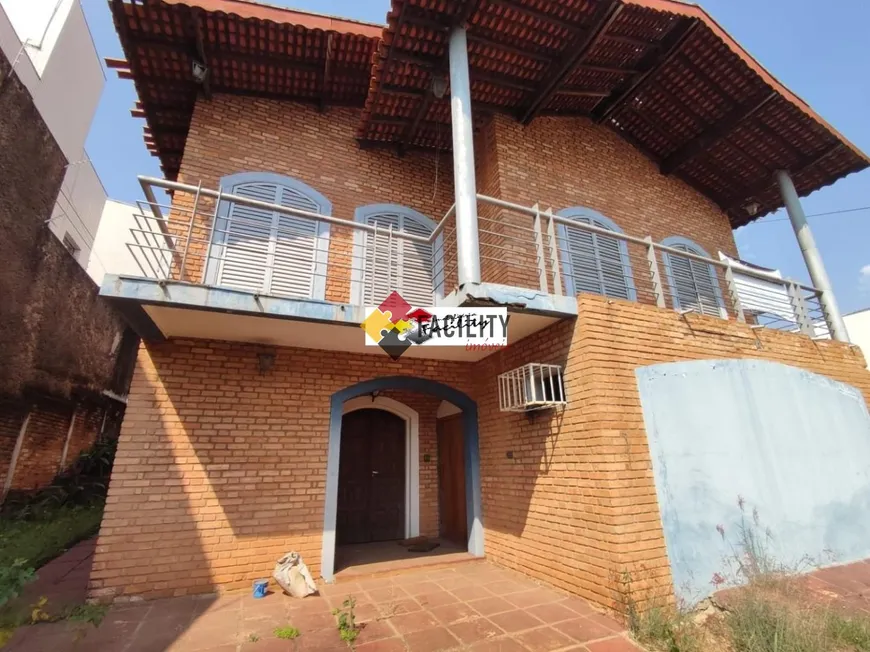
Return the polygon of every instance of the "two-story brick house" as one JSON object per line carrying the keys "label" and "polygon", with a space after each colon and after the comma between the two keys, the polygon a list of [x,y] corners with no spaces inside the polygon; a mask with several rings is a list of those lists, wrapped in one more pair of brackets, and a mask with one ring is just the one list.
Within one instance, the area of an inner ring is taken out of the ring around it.
{"label": "two-story brick house", "polygon": [[[635,370],[671,361],[760,358],[799,367],[870,391],[861,355],[845,342],[812,339],[823,315],[835,340],[844,339],[834,298],[817,257],[810,261],[815,287],[738,273],[718,255],[737,258],[732,230],[784,204],[802,228],[798,197],[869,165],[867,158],[761,67],[701,9],[670,0],[394,2],[384,27],[233,0],[111,2],[126,59],[109,62],[137,86],[148,146],[160,159],[166,180],[142,179],[151,227],[133,233],[144,275],[108,277],[101,292],[123,311],[144,339],[129,401],[92,577],[94,596],[177,595],[245,585],[266,573],[285,550],[298,549],[317,575],[332,580],[345,547],[420,535],[458,542],[462,549],[610,606],[620,572],[643,567],[655,585],[669,590],[671,574]],[[395,289],[414,306],[507,305],[511,315],[508,348],[499,351],[412,347],[397,361],[364,344],[364,305],[377,305]],[[504,411],[498,375],[536,361],[561,367],[567,406],[533,413]],[[760,298],[744,290],[756,278],[765,290]]]}

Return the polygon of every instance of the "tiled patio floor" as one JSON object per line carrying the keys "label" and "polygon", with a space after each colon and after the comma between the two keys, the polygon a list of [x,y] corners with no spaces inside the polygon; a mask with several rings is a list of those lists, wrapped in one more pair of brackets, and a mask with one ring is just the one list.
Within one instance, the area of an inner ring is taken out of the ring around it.
{"label": "tiled patio floor", "polygon": [[[171,599],[112,608],[99,628],[61,623],[22,628],[4,652],[66,652],[83,650],[101,652],[248,652],[348,650],[340,640],[331,610],[351,594],[356,600],[356,618],[364,626],[354,647],[360,652],[435,652],[439,650],[488,650],[506,652],[569,650],[580,652],[629,652],[640,650],[628,640],[619,623],[593,610],[585,601],[536,584],[523,576],[482,562],[466,562],[445,568],[407,571],[392,576],[341,582],[323,587],[323,595],[299,600],[274,593],[258,601],[247,595]],[[282,641],[273,635],[275,627],[293,625],[302,633],[296,641]]]}

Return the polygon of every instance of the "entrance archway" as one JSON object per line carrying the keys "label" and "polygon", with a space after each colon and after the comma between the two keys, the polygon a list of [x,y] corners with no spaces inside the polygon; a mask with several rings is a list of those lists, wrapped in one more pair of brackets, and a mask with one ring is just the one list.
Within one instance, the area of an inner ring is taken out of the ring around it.
{"label": "entrance archway", "polygon": [[[466,497],[468,530],[468,553],[480,557],[484,554],[478,438],[478,419],[476,403],[464,393],[439,382],[416,377],[392,376],[361,382],[339,391],[332,395],[330,402],[330,420],[321,563],[321,576],[330,583],[334,578],[337,510],[342,417],[345,412],[345,403],[359,397],[386,390],[405,390],[425,393],[450,402],[462,410],[463,429],[465,433],[464,444],[464,460],[466,483]],[[365,399],[366,407],[372,407],[371,398]]]}

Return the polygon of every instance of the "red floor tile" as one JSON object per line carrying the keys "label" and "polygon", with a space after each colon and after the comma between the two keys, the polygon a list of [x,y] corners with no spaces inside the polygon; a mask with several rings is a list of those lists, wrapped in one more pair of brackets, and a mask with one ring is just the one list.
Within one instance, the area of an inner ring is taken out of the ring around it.
{"label": "red floor tile", "polygon": [[501,597],[492,597],[471,601],[467,604],[482,615],[487,616],[508,611],[514,610],[516,607]]}
{"label": "red floor tile", "polygon": [[503,633],[502,630],[489,620],[481,617],[476,619],[459,622],[452,625],[449,628],[452,634],[458,638],[463,644],[471,644],[499,636]]}
{"label": "red floor tile", "polygon": [[479,617],[478,612],[469,604],[460,602],[454,604],[433,608],[429,612],[438,619],[443,624],[448,625],[458,622],[470,620]]}
{"label": "red floor tile", "polygon": [[567,621],[554,625],[554,628],[581,643],[607,637],[613,634],[612,630],[585,617]]}
{"label": "red floor tile", "polygon": [[521,610],[511,611],[489,616],[489,620],[506,632],[511,633],[525,630],[540,626],[542,623],[536,618]]}
{"label": "red floor tile", "polygon": [[540,628],[530,630],[516,634],[515,638],[525,646],[530,652],[548,652],[566,647],[572,644],[572,639],[551,627],[538,627]]}
{"label": "red floor tile", "polygon": [[625,638],[620,637],[613,638],[586,644],[587,649],[591,652],[643,652],[641,648]]}
{"label": "red floor tile", "polygon": [[408,648],[412,652],[438,652],[455,648],[460,645],[458,639],[451,634],[446,627],[438,627],[440,628],[429,629],[413,633],[405,636],[405,642]]}

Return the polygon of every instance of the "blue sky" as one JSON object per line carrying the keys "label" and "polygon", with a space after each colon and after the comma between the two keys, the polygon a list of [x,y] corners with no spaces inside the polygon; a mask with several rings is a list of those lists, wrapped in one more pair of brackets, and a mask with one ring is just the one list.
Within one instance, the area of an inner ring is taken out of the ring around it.
{"label": "blue sky", "polygon": [[[870,39],[867,31],[870,20],[870,3],[865,0],[837,0],[831,3],[820,3],[816,0],[702,0],[701,5],[778,79],[809,103],[823,117],[862,150],[870,153]],[[106,87],[86,147],[110,196],[127,202],[142,198],[135,176],[142,174],[161,176],[157,161],[147,153],[142,140],[143,120],[131,118],[129,111],[136,99],[132,82],[120,80],[108,70]],[[843,312],[850,312],[870,306],[870,209],[809,218]],[[787,276],[810,281],[787,216],[781,211],[734,233],[742,259],[782,270]],[[863,171],[803,199],[805,211],[811,214],[870,206],[870,170]],[[379,23],[385,19],[390,0],[274,0],[270,3]],[[122,55],[106,0],[81,0],[99,53],[102,58]]]}

